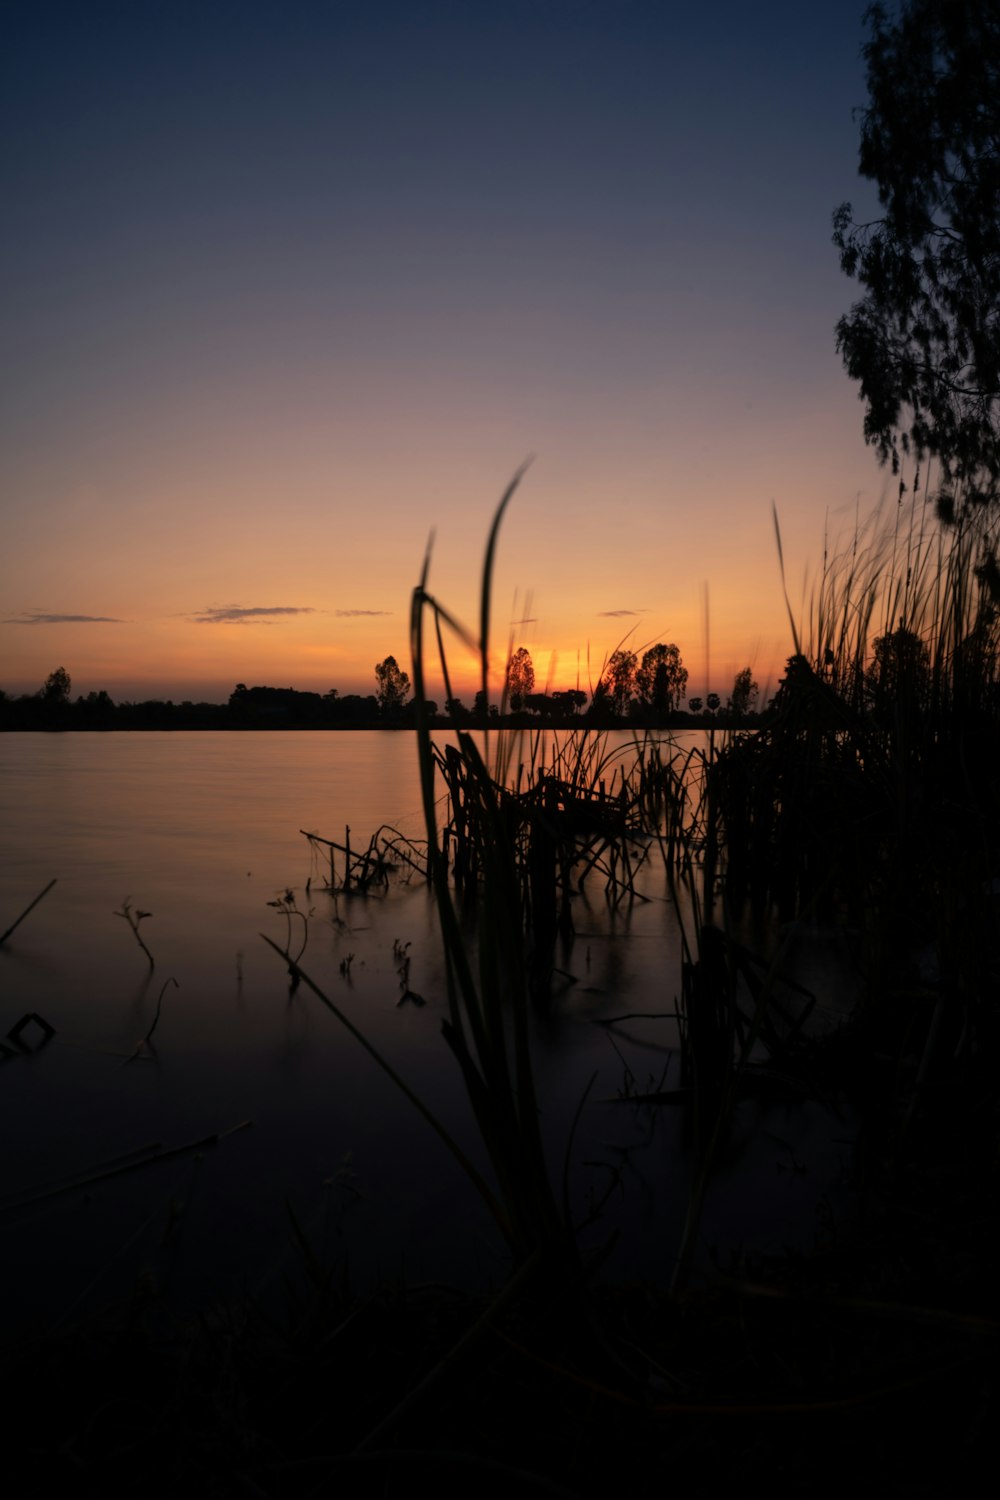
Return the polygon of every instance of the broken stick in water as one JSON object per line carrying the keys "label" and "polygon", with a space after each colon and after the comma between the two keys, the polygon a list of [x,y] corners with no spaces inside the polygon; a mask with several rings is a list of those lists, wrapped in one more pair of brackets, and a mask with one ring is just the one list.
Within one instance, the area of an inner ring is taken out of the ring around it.
{"label": "broken stick in water", "polygon": [[0,946],[4,943],[24,919],[54,886],[58,881],[54,878],[49,883],[28,906],[15,921],[0,937]]}

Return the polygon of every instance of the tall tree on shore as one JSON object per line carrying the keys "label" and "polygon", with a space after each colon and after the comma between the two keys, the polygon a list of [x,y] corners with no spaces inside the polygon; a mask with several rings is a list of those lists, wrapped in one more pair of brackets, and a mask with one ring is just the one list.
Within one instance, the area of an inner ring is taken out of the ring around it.
{"label": "tall tree on shore", "polygon": [[626,716],[632,699],[638,664],[636,654],[620,649],[614,652],[608,661],[607,666],[601,680],[615,716],[622,717]]}
{"label": "tall tree on shore", "polygon": [[394,657],[390,655],[374,668],[377,686],[376,696],[380,713],[384,718],[392,718],[400,711],[410,690],[410,681],[408,675],[400,669]]}
{"label": "tall tree on shore", "polygon": [[530,654],[526,648],[520,646],[509,658],[506,673],[506,695],[510,708],[516,712],[524,707],[526,697],[533,691],[535,683],[535,674]]}
{"label": "tall tree on shore", "polygon": [[644,707],[660,714],[670,713],[679,706],[686,693],[688,673],[682,662],[679,648],[673,643],[666,645],[659,643],[645,652],[636,674],[636,687],[639,699]]}
{"label": "tall tree on shore", "polygon": [[844,272],[865,287],[865,295],[836,325],[836,343],[849,375],[860,383],[865,439],[897,473],[901,454],[936,457],[945,482],[938,509],[945,520],[954,517],[956,485],[967,504],[1000,501],[1000,6],[992,0],[907,0],[893,22],[881,3],[869,8],[870,38],[864,48],[870,102],[862,117],[859,171],[876,185],[883,214],[872,222],[855,222],[850,202],[842,204],[833,215],[834,237]]}
{"label": "tall tree on shore", "polygon": [[47,704],[54,705],[69,703],[71,688],[71,679],[64,667],[60,666],[49,674],[43,687],[41,695]]}
{"label": "tall tree on shore", "polygon": [[741,717],[754,711],[759,693],[759,685],[752,677],[751,667],[747,666],[735,675],[733,690],[730,697],[728,706],[731,713]]}

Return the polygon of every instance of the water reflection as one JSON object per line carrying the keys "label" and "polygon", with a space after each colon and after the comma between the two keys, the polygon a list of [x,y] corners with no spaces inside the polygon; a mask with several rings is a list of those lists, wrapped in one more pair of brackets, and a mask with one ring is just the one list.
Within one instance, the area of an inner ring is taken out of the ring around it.
{"label": "water reflection", "polygon": [[[439,1035],[446,994],[435,911],[426,885],[411,877],[377,898],[329,893],[302,828],[340,840],[348,824],[360,841],[387,820],[412,839],[423,835],[413,738],[409,733],[203,733],[0,736],[2,816],[11,855],[0,873],[0,927],[55,875],[59,883],[0,954],[4,1031],[26,1010],[42,1013],[59,1033],[47,1053],[8,1065],[0,1078],[0,1128],[12,1143],[4,1191],[9,1195],[78,1174],[154,1141],[173,1147],[252,1120],[254,1128],[226,1137],[197,1164],[181,1159],[7,1214],[6,1270],[34,1286],[55,1272],[62,1305],[76,1305],[89,1286],[138,1275],[148,1260],[192,1296],[243,1275],[268,1276],[288,1247],[285,1198],[299,1206],[301,1220],[336,1230],[366,1276],[432,1267],[435,1275],[469,1281],[503,1260],[494,1231],[433,1136],[344,1030],[305,991],[290,992],[287,972],[258,934],[282,941],[289,919],[274,902],[293,895],[305,968],[481,1160],[458,1070]],[[654,1275],[676,1244],[687,1172],[673,1112],[620,1102],[624,1093],[668,1081],[680,963],[679,931],[661,867],[651,859],[642,878],[646,901],[610,909],[594,887],[572,901],[575,936],[559,946],[554,1000],[537,1027],[538,1082],[553,1169],[560,1176],[571,1122],[590,1073],[599,1077],[579,1131],[569,1180],[579,1213],[616,1182],[610,1205],[623,1232],[619,1255],[630,1268]],[[152,972],[117,912],[125,899],[151,913],[141,931],[156,961]],[[131,1063],[168,979],[153,1048]],[[407,983],[427,1005],[400,1005],[399,951],[408,955]],[[591,1023],[631,1012],[655,1013],[610,1029]]]}

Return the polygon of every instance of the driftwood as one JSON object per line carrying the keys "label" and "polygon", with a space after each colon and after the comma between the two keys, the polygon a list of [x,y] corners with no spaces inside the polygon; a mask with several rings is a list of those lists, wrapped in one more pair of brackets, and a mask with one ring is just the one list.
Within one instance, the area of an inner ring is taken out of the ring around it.
{"label": "driftwood", "polygon": [[28,906],[15,921],[0,937],[1,946],[40,901],[44,898],[58,881],[54,878],[49,883]]}

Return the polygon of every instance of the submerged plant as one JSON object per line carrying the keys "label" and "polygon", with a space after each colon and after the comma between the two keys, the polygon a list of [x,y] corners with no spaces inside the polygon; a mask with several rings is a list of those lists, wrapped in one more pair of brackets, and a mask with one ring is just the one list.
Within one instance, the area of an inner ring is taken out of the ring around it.
{"label": "submerged plant", "polygon": [[133,910],[129,898],[124,898],[121,909],[112,913],[126,920],[139,946],[147,958],[151,971],[155,966],[155,961],[140,933],[140,926],[143,921],[151,917],[152,913],[141,910]]}
{"label": "submerged plant", "polygon": [[[297,963],[304,953],[308,942],[308,920],[311,913],[304,913],[297,908],[295,895],[291,888],[286,888],[283,895],[266,904],[278,911],[286,920],[286,949],[290,958],[290,962]],[[301,923],[299,947],[293,956],[291,952],[292,942],[293,919],[297,919]]]}

